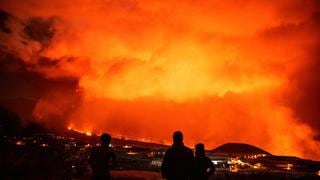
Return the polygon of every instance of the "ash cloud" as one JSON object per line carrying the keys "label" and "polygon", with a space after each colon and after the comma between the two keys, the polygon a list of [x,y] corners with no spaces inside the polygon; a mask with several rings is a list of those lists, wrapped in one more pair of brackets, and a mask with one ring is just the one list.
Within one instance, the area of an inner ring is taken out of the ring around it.
{"label": "ash cloud", "polygon": [[29,37],[31,41],[32,40],[39,42],[41,45],[42,49],[44,49],[48,47],[52,38],[53,38],[55,31],[53,24],[54,22],[54,18],[45,19],[40,17],[33,17],[29,19],[28,19],[25,26],[23,30],[27,37],[28,39]]}
{"label": "ash cloud", "polygon": [[[319,68],[319,57],[317,53],[319,46],[319,1],[315,0],[260,1],[256,0],[242,1],[185,1],[181,2],[167,1],[78,1],[76,7],[73,3],[62,1],[41,1],[31,0],[18,3],[11,1],[0,4],[3,9],[0,14],[1,45],[0,58],[3,82],[8,84],[8,88],[0,94],[11,94],[10,89],[22,89],[14,95],[35,97],[37,101],[32,113],[35,118],[50,125],[72,126],[80,130],[98,132],[108,131],[115,135],[168,143],[173,130],[180,129],[185,132],[188,145],[201,141],[212,147],[228,141],[245,142],[260,146],[273,153],[296,155],[316,159],[320,158],[319,141],[315,140],[319,135],[319,114],[317,110],[319,106],[319,79],[317,75]],[[306,147],[300,147],[301,142],[305,143]],[[30,84],[20,82],[32,80]]]}
{"label": "ash cloud", "polygon": [[10,28],[7,27],[6,22],[8,18],[9,20],[10,16],[10,15],[4,11],[0,11],[0,27],[1,31],[2,31],[9,34],[10,32],[11,34],[11,32]]}
{"label": "ash cloud", "polygon": [[[310,56],[311,62],[293,77],[298,79],[297,85],[301,91],[300,95],[294,103],[294,107],[297,113],[297,116],[301,119],[310,124],[313,128],[317,130],[317,137],[320,137],[320,114],[319,110],[317,110],[320,105],[320,78],[319,74],[320,68],[320,57],[319,53],[320,47],[320,35],[318,35],[314,38],[317,42],[314,48],[310,50]],[[319,7],[317,12],[313,14],[311,24],[314,28],[315,33],[320,31],[320,3],[318,2]]]}
{"label": "ash cloud", "polygon": [[[24,21],[4,11],[0,11],[1,38],[0,63],[0,83],[4,85],[0,91],[0,102],[2,106],[16,112],[22,119],[26,120],[25,124],[33,120],[49,122],[49,127],[60,129],[65,127],[68,123],[65,121],[68,117],[73,107],[79,103],[80,97],[77,91],[78,87],[78,79],[74,77],[61,74],[51,78],[46,77],[39,69],[47,70],[50,69],[58,69],[60,64],[61,59],[51,59],[47,57],[41,56],[41,51],[46,49],[50,44],[55,32],[53,25],[54,18],[48,18],[32,17]],[[30,46],[36,43],[39,48],[25,53],[19,51],[28,51]],[[48,109],[51,109],[51,114]]]}
{"label": "ash cloud", "polygon": [[318,74],[320,69],[320,58],[319,54],[320,46],[320,36],[318,33],[320,30],[320,1],[306,1],[305,4],[301,2],[300,7],[297,6],[289,11],[285,12],[285,14],[296,14],[298,8],[308,5],[303,11],[311,10],[310,14],[297,23],[281,25],[277,27],[268,30],[265,35],[269,38],[275,38],[283,37],[288,45],[295,43],[300,43],[299,39],[311,39],[301,46],[303,50],[303,54],[298,57],[291,62],[288,62],[287,67],[297,62],[294,61],[304,61],[300,63],[297,63],[299,67],[293,72],[289,74],[290,88],[284,91],[283,99],[281,101],[293,110],[298,121],[308,124],[316,133],[314,137],[315,139],[319,140],[320,130],[320,114],[318,110],[320,99],[319,93],[320,91],[320,79]]}

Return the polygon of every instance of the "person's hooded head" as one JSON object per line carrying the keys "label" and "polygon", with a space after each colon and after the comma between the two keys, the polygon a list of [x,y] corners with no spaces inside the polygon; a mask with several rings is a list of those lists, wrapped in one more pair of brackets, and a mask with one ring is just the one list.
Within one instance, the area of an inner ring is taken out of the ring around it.
{"label": "person's hooded head", "polygon": [[200,143],[198,144],[196,144],[195,148],[196,152],[195,150],[195,156],[197,157],[201,157],[205,156],[205,149],[204,144]]}
{"label": "person's hooded head", "polygon": [[173,144],[178,145],[184,144],[183,143],[183,135],[181,131],[175,131],[173,135]]}
{"label": "person's hooded head", "polygon": [[109,145],[111,141],[111,136],[109,134],[105,133],[103,133],[100,137],[100,139],[103,145],[105,145],[109,146]]}

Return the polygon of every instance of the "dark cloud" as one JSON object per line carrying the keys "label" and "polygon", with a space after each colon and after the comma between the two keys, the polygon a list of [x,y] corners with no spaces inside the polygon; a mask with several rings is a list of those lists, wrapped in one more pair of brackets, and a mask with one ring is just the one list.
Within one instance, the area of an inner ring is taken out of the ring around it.
{"label": "dark cloud", "polygon": [[7,12],[3,11],[0,10],[0,30],[4,32],[9,34],[10,32],[11,34],[11,30],[8,26],[7,28],[6,22],[10,17],[10,16]]}
{"label": "dark cloud", "polygon": [[320,68],[320,55],[319,57],[320,43],[315,50],[314,48],[314,56],[309,58],[313,59],[309,65],[305,67],[300,71],[296,73],[293,77],[293,81],[296,81],[297,92],[293,92],[297,95],[292,94],[290,95],[296,98],[292,98],[293,102],[291,104],[295,112],[297,117],[304,122],[309,124],[312,128],[316,130],[319,137],[320,133],[320,113],[319,109],[320,105],[320,74],[319,76]]}
{"label": "dark cloud", "polygon": [[47,19],[39,17],[33,17],[29,19],[28,19],[26,23],[26,25],[23,30],[24,32],[27,36],[27,38],[31,38],[30,39],[38,42],[41,43],[41,44],[43,48],[47,47],[50,43],[50,41],[53,37],[55,32],[55,29],[53,25],[55,20],[55,18],[47,18]]}
{"label": "dark cloud", "polygon": [[70,96],[79,96],[75,93],[78,87],[78,80],[73,78],[61,78],[49,79],[40,74],[36,72],[28,71],[28,66],[22,62],[14,58],[10,59],[8,55],[6,60],[11,63],[4,63],[4,61],[1,61],[1,70],[5,68],[5,71],[1,71],[0,76],[0,83],[2,86],[0,89],[0,100],[6,100],[10,99],[23,98],[32,99],[33,101],[37,101],[42,98],[48,96],[55,91],[63,93]]}
{"label": "dark cloud", "polygon": [[[308,0],[309,1],[293,3],[280,10],[282,10],[280,16],[305,16],[294,22],[290,21],[285,21],[276,26],[270,27],[263,31],[260,35],[267,41],[274,46],[287,46],[288,50],[292,44],[302,47],[299,56],[283,64],[283,70],[295,64],[298,64],[293,73],[288,76],[290,85],[291,83],[291,88],[284,91],[282,102],[291,109],[299,121],[304,123],[311,127],[316,132],[315,139],[319,141],[320,133],[320,113],[319,109],[320,105],[320,57],[319,53],[320,49],[320,1]],[[296,11],[300,9],[304,12],[309,12],[304,14]],[[310,39],[302,44],[300,43],[307,39]],[[282,43],[277,44],[280,40]],[[294,51],[290,52],[291,53],[297,53]]]}
{"label": "dark cloud", "polygon": [[[58,75],[53,78],[46,77],[43,72],[49,69],[58,69],[62,66],[60,62],[72,61],[72,58],[57,59],[53,59],[40,55],[40,52],[49,46],[54,35],[55,31],[53,25],[55,18],[48,18],[32,17],[24,21],[13,16],[1,10],[0,15],[0,26],[2,33],[1,35],[4,41],[0,42],[1,47],[0,52],[0,83],[2,86],[0,90],[0,105],[8,109],[17,113],[21,119],[42,121],[44,117],[49,123],[51,127],[59,128],[66,126],[65,120],[73,107],[77,104],[81,97],[78,90],[78,79],[74,77],[68,76]],[[32,51],[26,56],[21,55],[21,51],[28,51],[28,47],[35,42],[40,44],[41,49],[36,51]],[[47,111],[46,107],[49,107],[51,114],[43,115]],[[10,33],[14,33],[12,36]]]}
{"label": "dark cloud", "polygon": [[310,47],[309,51],[309,55],[305,61],[309,61],[307,62],[305,67],[301,68],[301,70],[294,74],[293,79],[296,83],[297,90],[298,92],[296,96],[293,95],[294,99],[293,108],[297,115],[298,119],[302,120],[310,125],[314,129],[316,130],[318,134],[317,136],[320,136],[320,113],[319,109],[320,105],[320,74],[319,76],[320,68],[320,33],[319,35],[320,29],[320,4],[318,0],[318,9],[313,13],[308,22],[309,27],[315,34],[314,39],[315,43],[313,47]]}

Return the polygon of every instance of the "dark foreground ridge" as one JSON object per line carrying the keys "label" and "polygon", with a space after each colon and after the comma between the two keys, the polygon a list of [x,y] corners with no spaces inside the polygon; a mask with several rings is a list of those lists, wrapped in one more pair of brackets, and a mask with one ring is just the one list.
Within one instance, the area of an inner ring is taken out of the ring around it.
{"label": "dark foreground ridge", "polygon": [[[18,115],[3,108],[0,108],[0,179],[90,179],[91,171],[88,161],[90,153],[99,141],[98,136],[93,135],[91,136],[71,130],[67,130],[64,132],[57,132],[45,128],[38,124],[30,124],[26,126],[21,123]],[[210,179],[309,179],[320,179],[320,162],[302,159],[297,157],[275,156],[261,149],[248,144],[234,143],[227,143],[207,152],[212,161],[215,165],[216,171]],[[118,159],[118,166],[111,173],[113,179],[132,180],[142,180],[146,179],[155,180],[160,179],[160,168],[164,153],[168,146],[154,143],[149,143],[119,138],[113,138],[111,143]]]}

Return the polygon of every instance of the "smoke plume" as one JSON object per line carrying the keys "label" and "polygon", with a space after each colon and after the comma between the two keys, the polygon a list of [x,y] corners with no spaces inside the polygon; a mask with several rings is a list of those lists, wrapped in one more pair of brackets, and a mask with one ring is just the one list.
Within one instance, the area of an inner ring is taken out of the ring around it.
{"label": "smoke plume", "polygon": [[[183,130],[186,144],[190,146],[203,141],[209,149],[226,142],[244,142],[259,146],[275,154],[295,155],[315,159],[320,159],[319,127],[320,79],[318,74],[320,67],[319,51],[320,43],[319,35],[320,27],[320,3],[316,0],[229,0],[225,1],[217,0],[156,1],[114,0],[91,1],[87,0],[71,1],[29,0],[19,2],[11,1],[1,2],[0,24],[1,46],[0,57],[2,76],[15,77],[19,74],[32,74],[41,79],[41,83],[33,82],[33,86],[41,86],[42,91],[33,96],[38,100],[33,112],[34,118],[53,126],[70,127],[83,131],[89,131],[95,133],[109,132],[114,136],[166,143],[171,143],[171,135],[174,130]],[[16,79],[5,81],[13,89]]]}

